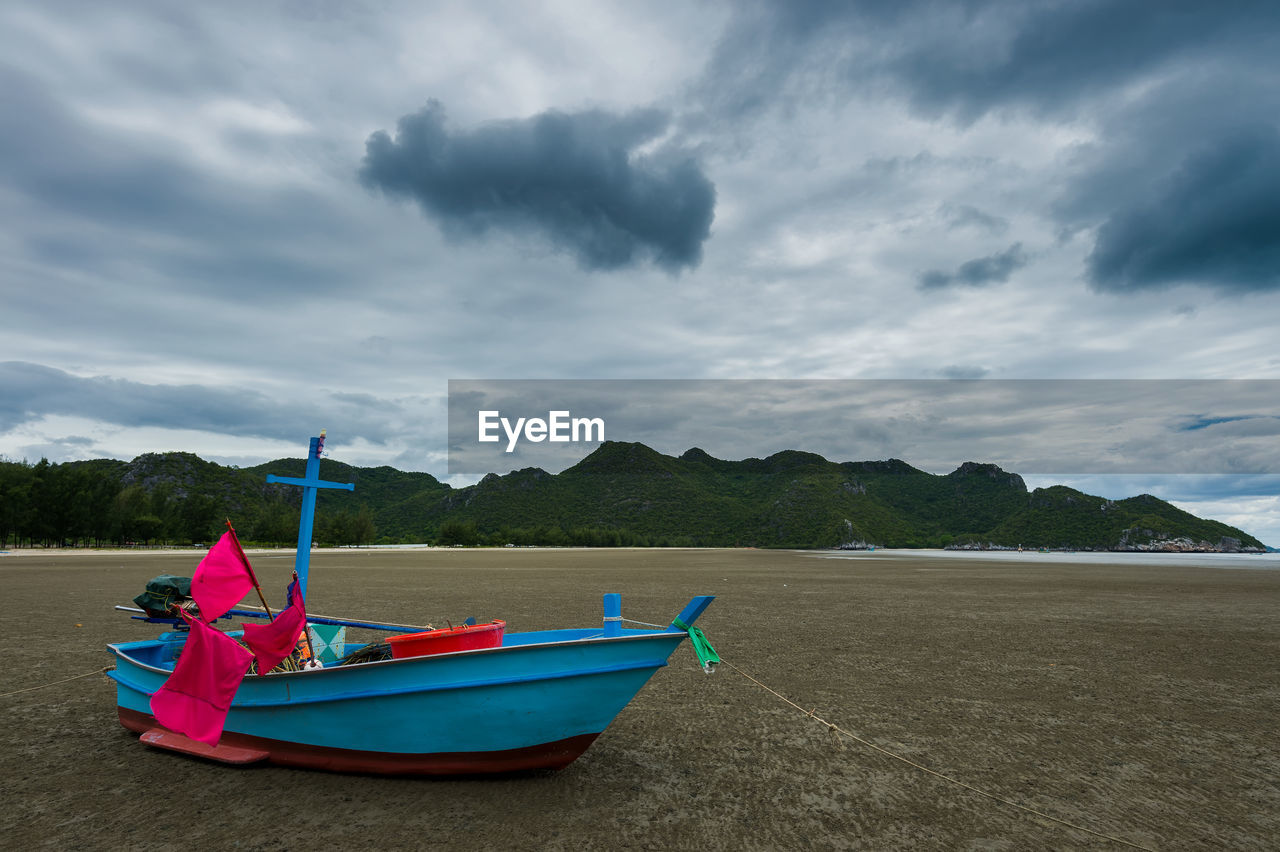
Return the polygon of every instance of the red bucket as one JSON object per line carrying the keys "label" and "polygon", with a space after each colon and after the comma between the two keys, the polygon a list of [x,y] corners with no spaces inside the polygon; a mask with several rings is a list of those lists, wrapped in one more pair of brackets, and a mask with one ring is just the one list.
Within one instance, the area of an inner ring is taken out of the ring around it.
{"label": "red bucket", "polygon": [[394,659],[416,657],[471,650],[500,647],[506,624],[504,620],[496,620],[490,623],[475,625],[463,625],[415,633],[387,637]]}

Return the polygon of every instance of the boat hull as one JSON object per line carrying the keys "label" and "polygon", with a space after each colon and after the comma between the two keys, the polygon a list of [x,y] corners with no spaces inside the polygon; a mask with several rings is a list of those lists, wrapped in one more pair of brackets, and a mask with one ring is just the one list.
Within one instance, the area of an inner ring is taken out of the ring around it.
{"label": "boat hull", "polygon": [[[624,631],[622,636],[602,636],[600,631],[569,630],[507,635],[499,648],[246,677],[237,691],[219,745],[281,765],[378,774],[469,775],[563,768],[582,754],[670,656],[685,635],[683,631]],[[119,721],[137,733],[158,732],[143,739],[158,746],[219,759],[218,754],[186,748],[181,735],[165,733],[150,713],[150,697],[168,678],[181,641],[154,640],[113,645]]]}
{"label": "boat hull", "polygon": [[[168,744],[164,741],[152,743],[160,747],[230,763],[249,763],[261,760],[283,766],[341,772],[399,775],[434,776],[498,774],[540,770],[557,770],[569,765],[586,751],[600,734],[585,734],[558,741],[519,748],[484,752],[450,752],[431,754],[394,753],[330,747],[268,739],[227,731],[215,749],[199,750]],[[123,727],[140,734],[163,730],[151,715],[118,707],[119,721]],[[220,755],[233,749],[257,753],[257,759],[243,760],[226,759]]]}

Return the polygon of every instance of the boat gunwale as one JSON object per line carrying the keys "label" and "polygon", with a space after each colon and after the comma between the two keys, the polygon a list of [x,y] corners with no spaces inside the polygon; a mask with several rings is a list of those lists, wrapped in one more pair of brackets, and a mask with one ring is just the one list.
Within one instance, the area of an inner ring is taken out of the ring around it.
{"label": "boat gunwale", "polygon": [[348,692],[266,699],[251,698],[233,701],[232,710],[266,710],[310,704],[321,704],[384,698],[389,697],[496,687],[612,674],[640,670],[656,670],[667,665],[666,659],[658,662],[646,661],[584,669],[577,669],[552,673],[519,675],[470,681],[454,681],[438,683],[420,683],[407,686]]}
{"label": "boat gunwale", "polygon": [[[662,636],[685,637],[685,631],[671,627],[663,630],[632,630],[616,636],[598,635],[548,642],[537,642],[498,646],[493,648],[464,650],[413,657],[395,658],[362,662],[345,665],[327,665],[318,671],[323,672],[343,670],[359,670],[378,665],[411,663],[416,661],[450,659],[462,656],[510,652],[523,649],[546,648],[574,645],[612,643],[622,641],[634,641]],[[160,645],[169,643],[159,638],[118,643],[108,643],[107,648],[116,656],[128,660],[130,664],[138,668],[167,676],[172,674],[173,668],[164,668],[141,661],[120,649],[127,645]],[[315,677],[317,670],[270,672],[252,677],[288,678],[302,676]],[[119,683],[115,670],[107,674]]]}

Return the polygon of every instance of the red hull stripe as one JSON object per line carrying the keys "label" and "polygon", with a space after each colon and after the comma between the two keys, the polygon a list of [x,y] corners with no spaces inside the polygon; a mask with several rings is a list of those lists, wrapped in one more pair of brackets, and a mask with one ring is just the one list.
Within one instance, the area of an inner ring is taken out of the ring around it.
{"label": "red hull stripe", "polygon": [[[584,734],[554,742],[501,751],[422,754],[389,753],[315,746],[225,732],[218,746],[267,752],[267,761],[280,765],[345,772],[410,775],[478,775],[543,769],[558,770],[582,755],[599,734]],[[142,734],[159,727],[153,716],[118,706],[119,721],[127,729]],[[163,742],[153,742],[156,746],[164,747]]]}

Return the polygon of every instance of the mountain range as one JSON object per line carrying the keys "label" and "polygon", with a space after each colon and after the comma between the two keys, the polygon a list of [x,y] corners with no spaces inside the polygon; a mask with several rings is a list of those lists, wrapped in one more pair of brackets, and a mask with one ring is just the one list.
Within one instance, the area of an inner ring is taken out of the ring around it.
{"label": "mountain range", "polygon": [[[355,482],[355,492],[320,492],[316,540],[331,543],[539,544],[793,547],[1002,547],[1137,550],[1153,549],[1264,550],[1262,543],[1235,527],[1197,517],[1148,494],[1113,501],[1061,486],[1028,490],[1021,476],[990,464],[967,462],[945,475],[929,474],[897,459],[838,463],[808,452],[783,451],[763,459],[719,460],[696,447],[675,458],[641,444],[610,441],[558,475],[534,468],[486,476],[474,485],[456,489],[427,474],[321,460],[322,479]],[[0,541],[202,541],[216,535],[223,517],[231,517],[245,540],[290,543],[297,539],[298,489],[265,483],[266,474],[302,476],[303,459],[283,459],[248,468],[225,467],[188,453],[152,453],[129,462],[101,460],[53,465],[0,462]]]}

